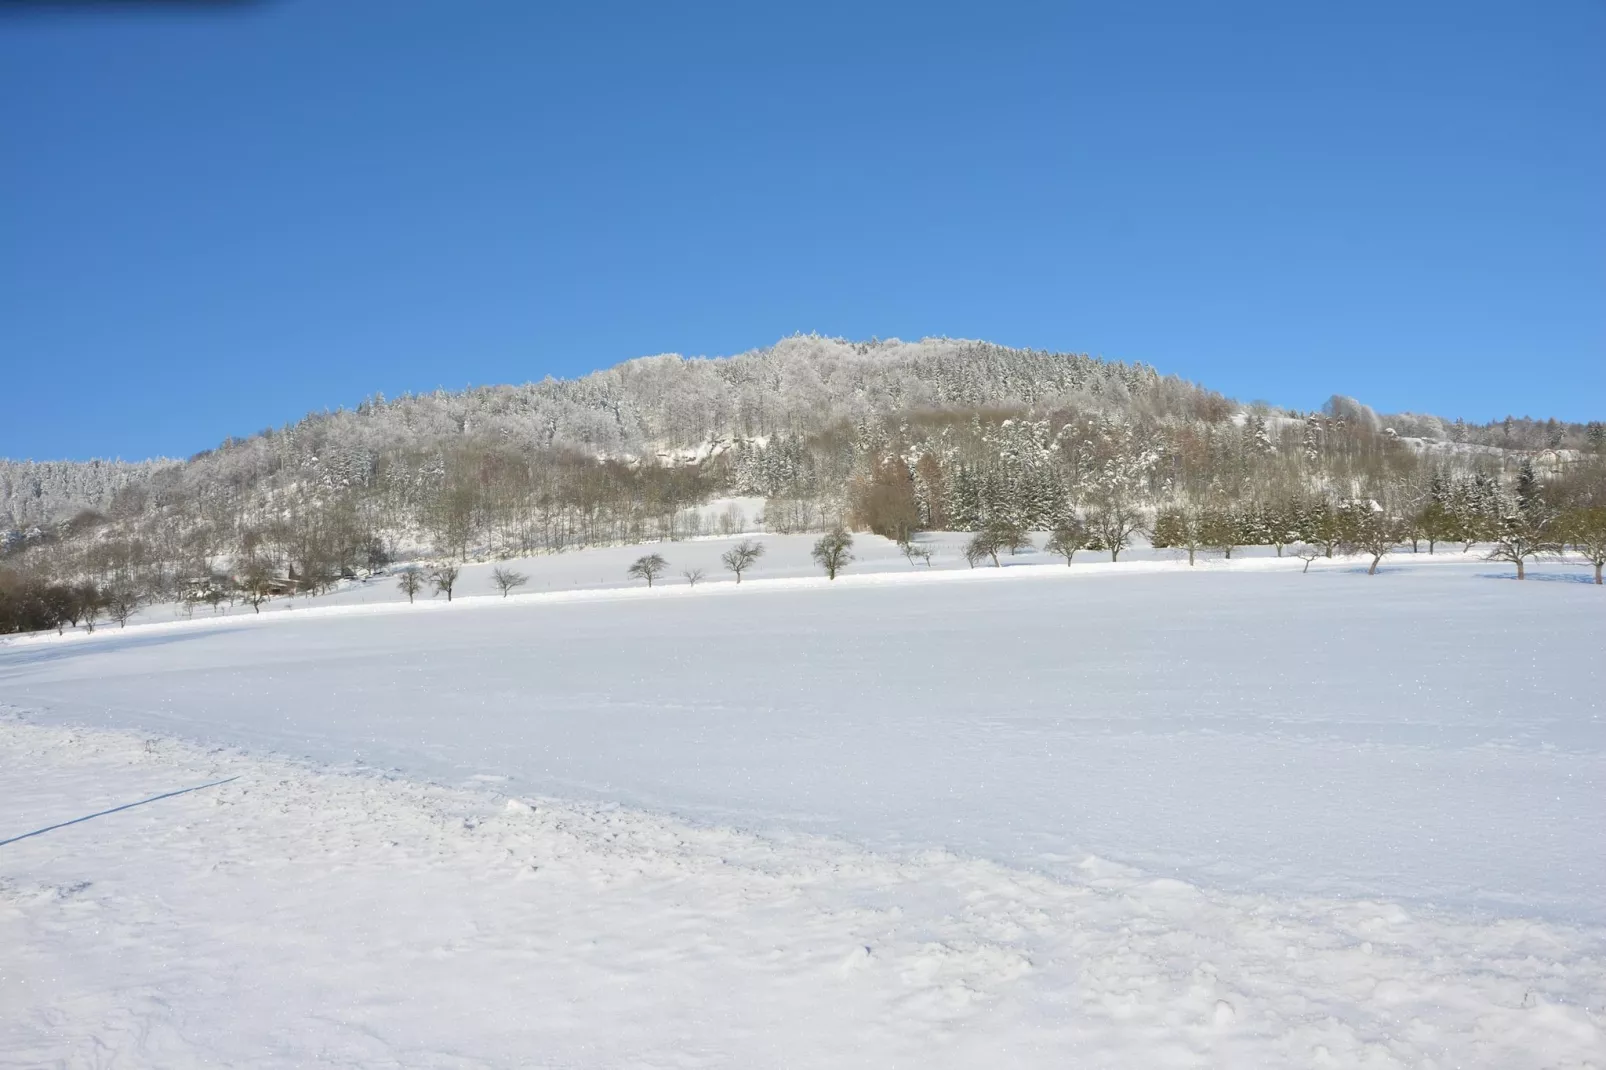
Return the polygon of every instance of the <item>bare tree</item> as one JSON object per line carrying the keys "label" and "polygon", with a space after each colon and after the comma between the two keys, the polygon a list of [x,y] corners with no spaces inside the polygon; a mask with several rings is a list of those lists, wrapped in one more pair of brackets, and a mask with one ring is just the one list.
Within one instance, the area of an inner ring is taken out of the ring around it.
{"label": "bare tree", "polygon": [[85,582],[77,587],[75,591],[79,615],[87,632],[92,634],[98,617],[104,606],[104,596],[91,582]]}
{"label": "bare tree", "polygon": [[741,582],[743,572],[754,564],[765,551],[763,543],[745,539],[723,554],[721,560],[725,567],[736,575],[736,583]]}
{"label": "bare tree", "polygon": [[1292,556],[1305,561],[1301,573],[1308,573],[1309,565],[1314,561],[1328,556],[1320,545],[1308,543],[1299,543],[1292,549]]}
{"label": "bare tree", "polygon": [[996,555],[997,551],[1007,549],[1013,557],[1020,549],[1029,549],[1034,546],[1021,524],[1005,520],[993,520],[986,525],[993,549],[995,565],[997,564]]}
{"label": "bare tree", "polygon": [[1486,559],[1513,563],[1516,567],[1518,580],[1525,580],[1525,561],[1560,552],[1562,544],[1552,536],[1547,519],[1541,516],[1532,516],[1519,513],[1505,518]]}
{"label": "bare tree", "polygon": [[527,584],[529,578],[526,574],[501,566],[497,566],[492,573],[493,584],[502,592],[504,599],[509,595],[510,591]]}
{"label": "bare tree", "polygon": [[838,572],[854,559],[850,551],[853,541],[852,536],[842,526],[838,526],[814,543],[811,556],[824,569],[829,580],[834,580]]}
{"label": "bare tree", "polygon": [[1087,535],[1085,527],[1080,520],[1073,517],[1056,526],[1044,547],[1045,551],[1065,558],[1067,565],[1071,565],[1075,552],[1086,547]]}
{"label": "bare tree", "polygon": [[427,521],[437,540],[437,545],[462,561],[467,561],[469,544],[475,535],[481,503],[480,488],[472,482],[454,479],[449,475],[446,483],[431,501],[427,514]]}
{"label": "bare tree", "polygon": [[62,634],[68,622],[76,625],[80,612],[76,595],[72,588],[59,584],[50,584],[42,589],[37,596],[44,609],[43,617]]}
{"label": "bare tree", "polygon": [[1372,557],[1367,575],[1375,575],[1381,559],[1393,551],[1401,541],[1401,526],[1399,522],[1389,517],[1380,509],[1355,510],[1346,526],[1346,532],[1342,544],[1342,552],[1346,554],[1363,554]]}
{"label": "bare tree", "polygon": [[398,588],[407,595],[409,603],[412,604],[416,595],[424,586],[425,578],[422,572],[416,567],[408,567],[401,570],[398,576]]}
{"label": "bare tree", "polygon": [[141,598],[130,588],[118,588],[108,593],[105,602],[105,606],[108,617],[119,624],[120,628],[125,627],[128,621],[139,608]]}
{"label": "bare tree", "polygon": [[965,559],[974,568],[983,558],[990,558],[996,568],[1000,566],[999,551],[1008,550],[1013,554],[1019,549],[1033,546],[1021,526],[1005,521],[994,521],[987,524],[982,530],[975,533],[967,543],[964,552]]}
{"label": "bare tree", "polygon": [[255,613],[260,613],[260,606],[271,597],[272,585],[275,578],[271,565],[258,558],[251,558],[237,579],[236,584],[241,600],[252,607]]}
{"label": "bare tree", "polygon": [[704,578],[704,570],[699,568],[692,568],[684,571],[683,576],[687,581],[689,586],[693,587]]}
{"label": "bare tree", "polygon": [[76,628],[82,616],[82,608],[77,588],[62,584],[52,584],[47,588],[44,596],[52,606],[52,614],[56,619],[59,634],[63,631],[64,625],[69,623]]}
{"label": "bare tree", "polygon": [[233,602],[232,585],[227,576],[213,572],[207,577],[198,593],[200,600],[205,602],[215,615],[221,612],[222,604],[226,601]]}
{"label": "bare tree", "polygon": [[460,572],[458,565],[444,564],[432,568],[429,573],[429,578],[438,593],[445,593],[450,604],[453,594],[453,588]]}
{"label": "bare tree", "polygon": [[1141,529],[1142,515],[1123,495],[1104,495],[1089,512],[1087,526],[1101,548],[1110,551],[1112,562],[1118,560],[1119,553],[1128,546],[1132,535]]}
{"label": "bare tree", "polygon": [[627,575],[631,577],[645,579],[649,588],[653,586],[654,580],[668,568],[668,562],[660,555],[656,553],[640,557],[633,563],[627,571]]}
{"label": "bare tree", "polygon": [[877,459],[865,479],[856,482],[851,491],[853,522],[877,534],[899,542],[905,541],[920,525],[921,514],[909,466],[900,458]]}
{"label": "bare tree", "polygon": [[928,548],[919,546],[913,542],[913,537],[912,533],[898,544],[908,563],[913,565],[918,561],[923,563],[929,568],[931,564],[932,551]]}
{"label": "bare tree", "polygon": [[1593,564],[1595,585],[1602,585],[1603,565],[1606,565],[1606,506],[1575,509],[1565,516],[1564,525],[1569,542],[1573,549]]}
{"label": "bare tree", "polygon": [[999,564],[997,554],[998,548],[991,533],[986,530],[976,532],[966,543],[963,552],[964,557],[971,568],[975,568],[981,561],[991,558],[996,568]]}

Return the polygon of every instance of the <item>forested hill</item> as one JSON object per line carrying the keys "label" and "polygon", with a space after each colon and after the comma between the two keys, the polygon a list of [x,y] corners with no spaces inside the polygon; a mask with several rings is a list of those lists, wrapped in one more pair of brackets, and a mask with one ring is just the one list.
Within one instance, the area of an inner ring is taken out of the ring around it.
{"label": "forested hill", "polygon": [[1551,484],[1555,501],[1596,485],[1606,450],[1606,427],[1521,419],[1476,426],[1409,414],[1385,416],[1338,396],[1317,413],[1242,404],[1144,365],[950,339],[857,342],[798,335],[765,349],[720,359],[649,356],[577,379],[366,400],[354,409],[314,414],[289,427],[226,442],[185,462],[0,462],[0,584],[90,581],[161,598],[245,561],[313,589],[335,577],[402,557],[493,557],[696,533],[697,507],[720,495],[762,496],[767,530],[811,530],[842,523],[900,537],[915,529],[970,530],[997,522],[1035,531],[1070,523],[1097,506],[1148,526],[1169,508],[1202,508],[1233,520],[1231,538],[1261,539],[1271,506],[1312,516],[1357,500],[1377,502],[1395,518],[1420,517],[1429,503],[1463,502],[1466,523],[1485,526],[1509,511],[1520,469]]}
{"label": "forested hill", "polygon": [[365,482],[386,454],[431,448],[452,440],[483,439],[531,450],[573,450],[595,457],[635,459],[648,455],[695,454],[718,442],[785,432],[808,435],[840,422],[909,409],[1032,405],[1080,401],[1120,411],[1163,386],[1191,391],[1147,366],[951,339],[857,342],[796,335],[769,347],[726,358],[643,357],[576,379],[366,400],[353,409],[312,414],[293,426],[227,442],[175,470],[171,462],[137,465],[108,462],[0,462],[0,524],[19,528],[62,521],[83,508],[104,510],[119,491],[150,478],[198,489],[218,480],[235,488],[288,468],[316,480],[337,483]]}
{"label": "forested hill", "polygon": [[[213,484],[237,491],[284,471],[328,485],[363,484],[386,459],[464,440],[490,441],[530,451],[576,451],[595,458],[688,460],[722,449],[740,437],[766,439],[779,433],[804,437],[885,414],[1068,406],[1110,413],[1187,416],[1218,422],[1233,408],[1224,398],[1141,365],[953,339],[860,342],[796,335],[771,346],[728,358],[644,357],[576,379],[366,400],[352,410],[314,413],[291,427],[228,441],[185,462],[41,462],[0,460],[0,529],[24,530],[69,520],[83,510],[105,511],[119,493],[137,494],[146,485],[203,493]],[[1399,435],[1509,449],[1591,449],[1588,427],[1525,419],[1478,426],[1404,414],[1386,418]]]}

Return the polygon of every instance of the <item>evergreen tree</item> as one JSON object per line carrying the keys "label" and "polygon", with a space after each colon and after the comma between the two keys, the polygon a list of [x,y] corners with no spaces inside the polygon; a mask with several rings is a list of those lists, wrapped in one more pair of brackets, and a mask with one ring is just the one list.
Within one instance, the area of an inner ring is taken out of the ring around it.
{"label": "evergreen tree", "polygon": [[1200,536],[1203,544],[1213,549],[1221,550],[1227,559],[1231,558],[1232,550],[1242,542],[1241,527],[1237,514],[1227,507],[1216,507],[1205,510],[1200,517]]}
{"label": "evergreen tree", "polygon": [[1531,460],[1526,458],[1521,461],[1515,487],[1515,502],[1517,511],[1530,523],[1537,521],[1543,516],[1544,510],[1542,490]]}
{"label": "evergreen tree", "polygon": [[982,505],[980,489],[977,479],[970,465],[960,464],[953,468],[946,494],[950,521],[954,530],[965,531],[980,528],[982,521]]}
{"label": "evergreen tree", "polygon": [[1186,535],[1186,519],[1182,507],[1170,506],[1158,510],[1150,538],[1152,547],[1159,549],[1173,548],[1183,545]]}

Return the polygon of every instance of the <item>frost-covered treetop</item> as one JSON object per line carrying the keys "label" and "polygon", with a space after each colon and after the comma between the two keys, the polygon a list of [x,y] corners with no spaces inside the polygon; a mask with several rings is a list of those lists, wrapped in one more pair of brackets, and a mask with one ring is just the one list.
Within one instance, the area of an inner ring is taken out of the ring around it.
{"label": "frost-covered treetop", "polygon": [[0,528],[24,529],[32,525],[64,518],[80,510],[103,508],[119,490],[144,481],[157,472],[173,468],[182,462],[162,459],[134,463],[110,460],[96,460],[85,462],[57,461],[15,461],[0,459]]}
{"label": "frost-covered treetop", "polygon": [[[799,334],[771,346],[728,357],[648,356],[578,378],[366,400],[352,410],[315,413],[281,430],[229,441],[188,461],[181,481],[195,488],[217,479],[240,486],[285,469],[310,471],[331,485],[361,482],[379,453],[431,448],[444,440],[475,436],[534,449],[571,449],[594,456],[631,457],[657,451],[692,448],[717,439],[811,432],[841,420],[912,408],[1040,403],[1081,395],[1118,408],[1160,379],[1150,366],[955,339],[851,341]],[[104,508],[118,492],[172,466],[176,461],[128,465],[117,462],[0,463],[0,527],[60,520],[83,508]]]}
{"label": "frost-covered treetop", "polygon": [[[938,339],[855,342],[803,334],[729,358],[689,358],[674,354],[639,358],[574,380],[547,379],[537,383],[366,401],[354,415],[370,426],[426,436],[473,433],[514,436],[539,446],[570,447],[607,455],[633,454],[652,449],[692,447],[715,438],[811,431],[838,421],[909,408],[1043,402],[1078,394],[1104,395],[1116,405],[1158,380],[1157,372],[1145,365],[1110,362],[1082,355],[1010,348],[977,341]],[[338,420],[342,413],[313,419]]]}

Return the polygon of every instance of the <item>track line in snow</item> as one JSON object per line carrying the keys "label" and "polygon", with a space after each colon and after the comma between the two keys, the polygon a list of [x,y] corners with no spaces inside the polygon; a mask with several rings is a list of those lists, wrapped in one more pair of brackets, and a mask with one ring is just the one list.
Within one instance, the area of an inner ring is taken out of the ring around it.
{"label": "track line in snow", "polygon": [[109,815],[147,805],[151,803],[232,782],[236,776],[186,788],[175,790],[54,824],[5,839],[0,839],[0,847]]}

